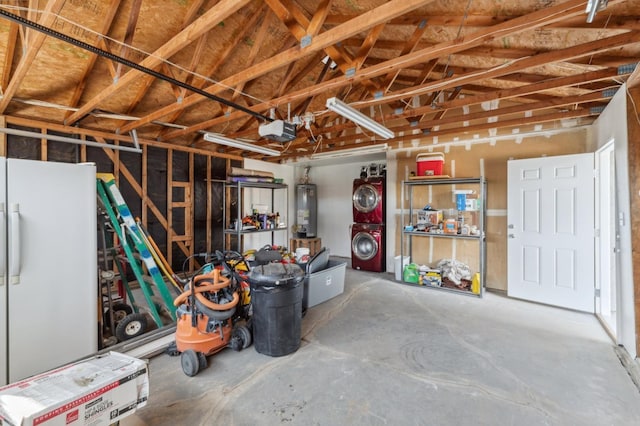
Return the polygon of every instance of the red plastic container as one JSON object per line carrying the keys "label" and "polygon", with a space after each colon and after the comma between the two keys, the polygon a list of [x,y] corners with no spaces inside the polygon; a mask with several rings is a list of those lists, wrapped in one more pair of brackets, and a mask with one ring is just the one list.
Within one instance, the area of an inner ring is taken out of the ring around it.
{"label": "red plastic container", "polygon": [[443,174],[444,156],[442,153],[426,153],[422,154],[417,154],[416,159],[417,176],[437,176]]}

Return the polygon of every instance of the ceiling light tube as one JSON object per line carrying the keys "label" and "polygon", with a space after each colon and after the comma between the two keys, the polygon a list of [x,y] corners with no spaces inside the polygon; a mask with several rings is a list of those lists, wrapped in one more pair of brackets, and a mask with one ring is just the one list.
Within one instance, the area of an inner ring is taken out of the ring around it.
{"label": "ceiling light tube", "polygon": [[395,136],[394,132],[355,109],[334,97],[327,99],[326,106],[329,110],[337,113],[346,118],[386,139],[390,139]]}
{"label": "ceiling light tube", "polygon": [[383,143],[385,144],[372,145],[361,147],[350,148],[342,150],[329,151],[320,153],[316,153],[311,155],[311,159],[322,159],[343,157],[348,156],[361,155],[384,152],[387,151],[388,147],[387,143]]}
{"label": "ceiling light tube", "polygon": [[233,139],[217,134],[207,133],[203,136],[206,141],[241,149],[258,153],[266,155],[274,156],[278,156],[281,154],[280,151],[248,143]]}

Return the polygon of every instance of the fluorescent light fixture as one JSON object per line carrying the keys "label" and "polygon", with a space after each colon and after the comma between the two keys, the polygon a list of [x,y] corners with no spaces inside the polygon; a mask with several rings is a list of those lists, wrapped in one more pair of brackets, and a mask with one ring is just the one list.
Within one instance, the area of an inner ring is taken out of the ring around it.
{"label": "fluorescent light fixture", "polygon": [[594,19],[597,12],[603,10],[607,7],[608,0],[588,0],[585,13],[589,14],[588,15],[586,23],[592,23]]}
{"label": "fluorescent light fixture", "polygon": [[273,156],[278,156],[281,154],[280,151],[264,147],[233,139],[217,134],[209,133],[205,133],[204,138],[206,141],[241,149],[258,153]]}
{"label": "fluorescent light fixture", "polygon": [[330,110],[335,112],[346,118],[386,139],[390,139],[395,136],[394,132],[341,101],[334,97],[327,99],[326,107]]}
{"label": "fluorescent light fixture", "polygon": [[370,154],[374,153],[378,153],[387,151],[388,147],[387,143],[383,143],[385,144],[371,145],[362,147],[348,148],[349,149],[331,151],[313,154],[311,155],[311,159],[319,159],[336,158],[349,156]]}

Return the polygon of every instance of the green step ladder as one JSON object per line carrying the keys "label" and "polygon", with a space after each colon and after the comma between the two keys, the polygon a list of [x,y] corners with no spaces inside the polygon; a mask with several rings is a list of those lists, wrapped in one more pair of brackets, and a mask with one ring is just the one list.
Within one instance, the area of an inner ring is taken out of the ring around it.
{"label": "green step ladder", "polygon": [[[113,229],[121,243],[129,263],[135,276],[149,308],[150,313],[158,328],[164,327],[159,310],[154,299],[153,286],[157,289],[166,309],[174,322],[177,318],[173,306],[173,298],[145,240],[142,230],[138,227],[116,184],[115,178],[112,174],[104,173],[98,173],[96,178],[98,196],[111,222]],[[134,310],[138,312],[133,295],[127,284],[126,289]],[[143,266],[147,271],[148,275],[144,274]]]}

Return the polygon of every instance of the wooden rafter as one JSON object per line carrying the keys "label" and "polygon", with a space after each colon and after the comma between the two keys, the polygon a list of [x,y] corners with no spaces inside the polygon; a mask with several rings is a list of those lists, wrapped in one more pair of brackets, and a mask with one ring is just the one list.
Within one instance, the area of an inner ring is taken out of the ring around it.
{"label": "wooden rafter", "polygon": [[[409,66],[415,65],[480,45],[485,41],[544,26],[583,13],[584,3],[579,0],[569,0],[567,2],[525,15],[467,35],[458,40],[444,42],[430,48],[416,51],[373,66],[361,69],[359,73],[350,77],[342,76],[273,100],[271,104],[284,104],[295,101],[298,97],[315,95],[333,89],[346,86]],[[192,105],[202,100],[201,95],[190,95],[181,105],[162,108],[134,123],[129,124],[125,129],[136,128],[166,114],[165,111]],[[341,26],[361,30],[354,23],[348,22],[317,36],[316,41],[322,36],[331,37],[336,42],[353,34],[346,29]],[[280,64],[280,60],[285,64],[302,56],[299,52],[286,51],[266,62],[276,62],[272,66],[275,70]],[[212,119],[190,127],[181,132],[185,133],[204,129],[218,123],[218,119]],[[272,69],[265,64],[258,69],[254,67],[247,69],[244,73],[264,73]],[[241,78],[239,74],[222,82],[226,84]],[[258,105],[253,110],[262,110],[267,109],[269,105]],[[631,42],[634,36],[626,36],[627,42]],[[215,90],[217,86],[210,86],[207,90]],[[331,32],[340,30],[340,36]],[[323,47],[320,43],[317,50]],[[345,31],[349,34],[343,37]],[[237,116],[235,112],[230,114]]]}
{"label": "wooden rafter", "polygon": [[[405,42],[400,51],[399,55],[402,56],[406,55],[412,52],[417,46],[420,40],[424,34],[427,28],[426,21],[421,21],[416,27],[410,38]],[[383,81],[381,85],[384,89],[385,92],[388,91],[400,72],[400,70],[396,70],[389,73],[383,77]],[[434,62],[434,64],[438,62]]]}
{"label": "wooden rafter", "polygon": [[[310,46],[300,49],[295,48],[287,50],[221,81],[219,84],[210,86],[205,89],[208,93],[216,94],[222,92],[227,87],[236,85],[243,81],[251,80],[287,65],[292,61],[298,60],[334,44],[339,41],[394,17],[410,11],[418,7],[428,3],[433,0],[393,0],[373,10],[360,15],[352,21],[325,32],[315,37]],[[162,108],[153,113],[141,118],[137,121],[126,126],[122,130],[127,131],[149,123],[154,120],[165,116],[179,109],[192,106],[204,100],[203,96],[193,93],[180,104]]]}
{"label": "wooden rafter", "polygon": [[[192,42],[193,38],[205,33],[213,26],[220,22],[251,1],[252,0],[221,0],[219,3],[158,49],[152,54],[139,63],[140,65],[152,69],[157,66],[165,59],[170,57],[184,47]],[[66,120],[65,124],[71,125],[95,108],[104,100],[112,96],[124,86],[129,84],[135,80],[139,76],[141,72],[136,70],[129,70],[125,75],[112,85],[104,89],[96,96],[87,102]]]}
{"label": "wooden rafter", "polygon": [[0,88],[4,91],[8,84],[12,69],[14,56],[15,48],[17,44],[19,29],[19,25],[15,23],[11,22],[9,25],[9,30],[6,36],[6,41],[7,49],[4,56],[2,67],[2,73],[0,76]]}
{"label": "wooden rafter", "polygon": [[[143,0],[133,0],[129,15],[128,23],[126,28],[124,37],[123,42],[120,46],[119,52],[119,56],[126,57],[129,45],[132,45],[134,35],[137,24],[141,6]],[[123,65],[119,62],[116,67],[116,80],[121,75]]]}
{"label": "wooden rafter", "polygon": [[[89,56],[87,63],[82,76],[71,97],[68,103],[69,106],[75,107],[78,105],[87,83],[93,72],[98,56],[97,54],[91,53]],[[107,34],[109,29],[111,26],[115,17],[121,2],[121,0],[112,0],[108,6],[108,12],[102,22],[102,26],[99,30],[101,34]],[[112,79],[115,75],[115,69],[111,63]],[[103,49],[106,49],[106,44],[104,44],[104,39],[101,38]],[[71,114],[71,112],[67,112],[67,116]]]}
{"label": "wooden rafter", "polygon": [[[219,59],[213,63],[211,67],[203,72],[205,76],[213,76],[220,66],[221,67],[227,59],[234,51],[238,45],[248,32],[252,30],[257,23],[267,6],[263,6],[257,13],[253,14],[247,23],[240,31],[233,41],[234,42],[228,44],[221,52]],[[179,109],[171,115],[164,119],[165,122],[172,123],[179,119],[179,117],[186,111],[183,109]],[[201,89],[208,83],[207,80],[195,76],[191,83],[195,87]],[[162,130],[158,136],[161,139],[170,139],[165,135],[170,134],[174,131],[169,128]],[[223,114],[222,108],[220,108],[219,113]],[[151,82],[153,77],[148,77]]]}
{"label": "wooden rafter", "polygon": [[[96,54],[46,40],[38,50],[33,43],[40,34],[8,19],[0,37],[2,103],[8,116],[40,117],[52,123],[74,123],[74,127],[127,135],[133,128],[150,141],[171,141],[172,146],[198,146],[211,151],[255,155],[201,143],[203,130],[254,140],[258,145],[270,145],[268,138],[257,137],[258,114],[286,120],[309,113],[314,115],[313,135],[322,134],[337,147],[355,137],[353,122],[337,119],[324,108],[324,99],[335,96],[364,111],[376,107],[375,118],[396,131],[412,132],[436,120],[447,121],[477,108],[480,102],[500,98],[501,104],[522,107],[556,102],[557,97],[596,96],[592,102],[559,109],[599,109],[608,99],[594,94],[618,89],[624,82],[638,86],[638,72],[629,77],[640,53],[640,7],[632,0],[610,0],[591,25],[585,22],[584,0],[562,0],[544,5],[536,2],[499,9],[493,17],[487,3],[457,2],[445,11],[444,4],[429,6],[430,0],[371,2],[353,0],[350,15],[335,15],[349,10],[330,0],[319,0],[313,4],[299,0],[246,0],[243,6],[232,0],[193,0],[165,5],[162,9],[145,7],[141,0],[111,1],[98,3],[66,2],[49,27],[185,83],[168,84],[115,60],[98,60]],[[18,12],[27,19],[41,21],[45,15],[37,9],[54,4],[33,0]],[[301,125],[288,153],[308,151],[307,131]],[[153,45],[150,35],[166,40],[155,52],[131,53],[129,49]],[[24,2],[8,0],[0,8],[10,11]],[[214,103],[200,91],[206,91],[221,100]],[[20,87],[12,93],[6,90],[14,81]],[[56,80],[53,92],[44,82]],[[163,21],[162,35],[154,33]],[[55,62],[64,57],[69,66]],[[24,71],[25,64],[31,62],[28,73]]]}
{"label": "wooden rafter", "polygon": [[[22,57],[6,88],[4,90],[2,98],[0,101],[0,114],[4,113],[9,103],[18,89],[23,79],[26,75],[32,63],[36,57],[46,37],[43,33],[33,31],[29,31],[28,44],[26,47],[26,52]],[[53,0],[48,2],[38,23],[43,26],[47,27],[51,27],[57,15],[64,4],[66,0]]]}
{"label": "wooden rafter", "polygon": [[557,50],[511,62],[504,65],[494,67],[490,69],[477,72],[473,72],[447,80],[429,83],[421,86],[395,92],[392,96],[394,98],[402,98],[405,93],[412,95],[423,93],[428,93],[434,90],[440,90],[454,87],[459,85],[476,82],[484,79],[488,79],[502,76],[534,67],[542,63],[551,63],[563,61],[593,53],[605,51],[634,42],[637,38],[638,34],[634,32],[629,32],[567,48]]}
{"label": "wooden rafter", "polygon": [[[153,82],[154,77],[145,74],[138,83],[140,87],[132,101],[125,112],[128,114],[132,113],[142,100],[147,93]],[[196,45],[196,49],[190,65],[188,69],[192,71],[195,70],[202,53],[202,51],[206,43],[206,33],[198,38]],[[191,5],[186,15],[181,28],[184,29],[195,20],[199,9],[205,0],[198,0]],[[185,96],[185,89],[181,88],[178,99]],[[192,73],[188,75],[187,83],[190,84],[194,76]]]}

